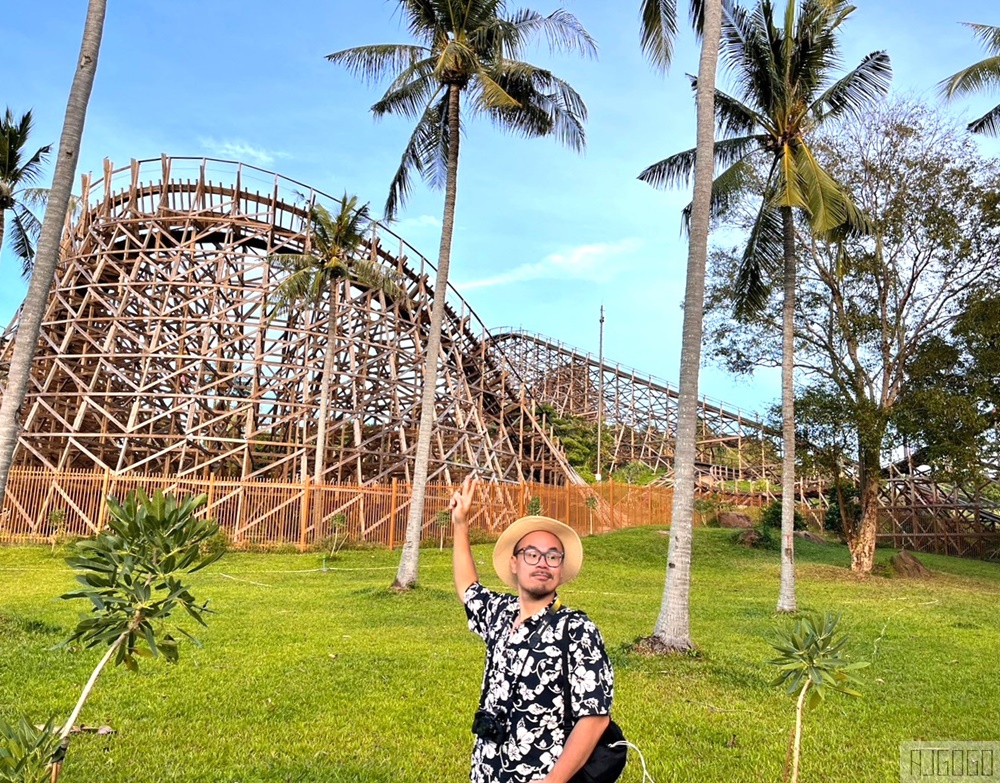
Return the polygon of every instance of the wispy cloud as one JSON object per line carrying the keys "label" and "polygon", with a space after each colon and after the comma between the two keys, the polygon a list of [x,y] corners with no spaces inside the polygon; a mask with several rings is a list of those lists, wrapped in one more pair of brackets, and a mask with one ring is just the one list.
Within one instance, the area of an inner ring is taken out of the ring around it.
{"label": "wispy cloud", "polygon": [[409,230],[427,228],[440,229],[441,225],[440,219],[432,215],[426,214],[402,219],[391,225],[394,229],[398,229],[402,231]]}
{"label": "wispy cloud", "polygon": [[523,264],[499,275],[461,283],[456,283],[456,287],[463,291],[539,279],[569,279],[605,282],[615,277],[618,272],[629,266],[630,256],[638,251],[643,244],[637,238],[628,238],[616,242],[591,244],[579,246],[562,253],[554,253],[535,263]]}
{"label": "wispy cloud", "polygon": [[272,163],[276,160],[291,157],[287,152],[268,150],[260,147],[256,147],[242,140],[224,140],[220,141],[209,137],[198,139],[201,146],[214,155],[225,158],[229,158],[244,162],[249,162],[264,165]]}

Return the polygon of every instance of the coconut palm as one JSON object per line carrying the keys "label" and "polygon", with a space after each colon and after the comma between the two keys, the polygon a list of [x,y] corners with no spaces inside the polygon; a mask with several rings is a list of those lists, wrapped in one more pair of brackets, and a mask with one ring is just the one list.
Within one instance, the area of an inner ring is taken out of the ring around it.
{"label": "coconut palm", "polygon": [[376,117],[395,113],[417,121],[390,187],[385,209],[386,219],[393,219],[408,195],[414,171],[433,187],[445,187],[445,200],[431,320],[428,332],[411,500],[402,555],[393,587],[405,590],[415,585],[435,408],[435,391],[449,270],[457,185],[462,110],[470,117],[485,115],[500,129],[528,137],[552,135],[575,150],[584,148],[586,107],[573,87],[547,70],[519,60],[530,43],[541,35],[553,49],[595,54],[594,42],[574,16],[560,9],[547,16],[525,9],[508,16],[504,0],[398,0],[400,12],[416,43],[361,46],[333,53],[326,58],[370,82],[387,77],[391,80],[383,97],[370,108]]}
{"label": "coconut palm", "polygon": [[[694,184],[689,236],[674,465],[674,486],[668,559],[663,597],[650,644],[658,651],[686,651],[692,649],[689,602],[698,406],[698,393],[704,302],[704,286],[707,257],[714,153],[714,96],[723,0],[692,0],[690,12],[693,26],[702,39],[698,77],[696,150],[693,172]],[[643,51],[656,67],[665,70],[671,62],[677,27],[676,0],[643,0],[641,8],[641,43]]]}
{"label": "coconut palm", "polygon": [[[296,254],[274,254],[267,260],[286,275],[269,298],[274,314],[291,311],[303,306],[312,306],[315,310],[327,305],[329,309],[326,346],[321,375],[317,435],[313,480],[320,484],[324,479],[330,392],[335,362],[339,303],[346,285],[354,284],[383,292],[389,300],[399,302],[407,297],[401,285],[376,262],[363,257],[364,232],[370,227],[368,204],[358,207],[358,198],[344,193],[339,211],[334,216],[320,204],[310,205],[308,212],[308,237],[307,252]],[[360,447],[360,420],[355,416],[355,437]]]}
{"label": "coconut palm", "polygon": [[36,252],[34,268],[26,297],[20,311],[16,340],[0,407],[0,508],[3,502],[8,475],[18,437],[20,410],[25,399],[41,324],[58,261],[63,227],[70,203],[72,183],[75,176],[86,113],[97,67],[106,10],[107,0],[89,0],[79,59],[70,92],[51,187],[49,191]]}
{"label": "coconut palm", "polygon": [[[31,187],[40,178],[42,167],[51,150],[51,145],[42,146],[29,156],[27,147],[32,128],[32,115],[30,111],[26,112],[17,120],[9,107],[0,121],[0,250],[5,236],[11,237],[13,253],[20,259],[24,278],[30,277],[35,255],[35,247],[42,226],[29,207],[37,205],[39,197],[37,188]],[[4,231],[9,212],[9,230]]]}
{"label": "coconut palm", "polygon": [[[771,294],[772,279],[782,279],[783,311],[782,412],[783,426],[782,519],[782,563],[778,611],[795,611],[794,553],[795,441],[793,393],[793,322],[796,280],[795,211],[800,212],[812,232],[826,233],[838,230],[862,230],[866,222],[845,190],[817,162],[808,143],[812,133],[825,123],[859,114],[887,92],[891,76],[889,57],[882,51],[867,55],[856,68],[835,80],[830,77],[839,64],[839,35],[842,25],[854,9],[843,0],[802,0],[788,3],[781,25],[776,23],[772,0],[762,0],[751,10],[727,5],[724,9],[721,55],[734,80],[736,96],[716,91],[716,123],[721,138],[715,142],[716,164],[723,169],[713,184],[712,213],[720,215],[762,175],[762,199],[738,271],[736,311],[745,315],[760,309]],[[640,178],[659,188],[687,183],[695,162],[694,149],[660,161],[644,171]]]}
{"label": "coconut palm", "polygon": [[[950,99],[957,95],[970,95],[993,88],[1000,87],[1000,27],[981,24],[966,23],[987,51],[988,57],[960,71],[942,82],[940,86],[945,97]],[[967,125],[970,131],[990,135],[1000,135],[1000,103],[983,116]]]}

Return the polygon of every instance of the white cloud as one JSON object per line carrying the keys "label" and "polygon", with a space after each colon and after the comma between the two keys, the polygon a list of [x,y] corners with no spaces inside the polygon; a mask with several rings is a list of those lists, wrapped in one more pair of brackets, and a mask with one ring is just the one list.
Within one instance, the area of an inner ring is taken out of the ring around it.
{"label": "white cloud", "polygon": [[401,231],[428,228],[439,230],[441,226],[440,219],[432,215],[424,215],[401,219],[390,226]]}
{"label": "white cloud", "polygon": [[272,163],[277,159],[291,157],[287,152],[269,150],[259,147],[255,147],[241,140],[224,140],[220,141],[212,138],[200,138],[199,143],[212,154],[223,158],[232,159],[243,162],[265,165]]}
{"label": "white cloud", "polygon": [[642,242],[634,237],[610,243],[599,243],[579,246],[562,253],[554,253],[535,263],[523,264],[499,275],[463,283],[456,283],[456,287],[463,291],[537,279],[569,279],[605,282],[613,278],[628,265],[629,257],[641,248]]}

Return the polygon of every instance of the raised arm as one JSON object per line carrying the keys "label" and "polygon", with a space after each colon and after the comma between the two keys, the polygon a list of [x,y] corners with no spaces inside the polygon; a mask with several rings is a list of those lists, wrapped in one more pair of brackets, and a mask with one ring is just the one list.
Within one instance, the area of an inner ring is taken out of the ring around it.
{"label": "raised arm", "polygon": [[453,526],[453,572],[455,588],[460,600],[464,600],[465,593],[469,586],[478,581],[478,576],[469,541],[468,518],[478,480],[471,475],[466,477],[459,489],[454,492],[450,502],[451,517]]}

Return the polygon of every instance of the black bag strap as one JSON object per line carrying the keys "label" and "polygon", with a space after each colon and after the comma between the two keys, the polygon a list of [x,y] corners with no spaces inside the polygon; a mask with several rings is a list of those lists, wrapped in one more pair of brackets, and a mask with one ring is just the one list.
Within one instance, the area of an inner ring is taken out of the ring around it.
{"label": "black bag strap", "polygon": [[571,689],[569,673],[569,639],[566,628],[569,619],[567,611],[566,621],[562,625],[562,634],[558,635],[557,642],[561,652],[563,672],[563,683],[564,687],[563,698],[563,726],[567,739],[574,725],[571,719],[572,715]]}

